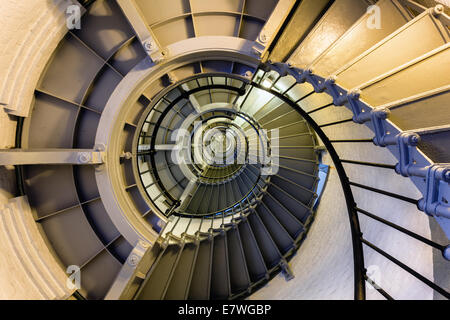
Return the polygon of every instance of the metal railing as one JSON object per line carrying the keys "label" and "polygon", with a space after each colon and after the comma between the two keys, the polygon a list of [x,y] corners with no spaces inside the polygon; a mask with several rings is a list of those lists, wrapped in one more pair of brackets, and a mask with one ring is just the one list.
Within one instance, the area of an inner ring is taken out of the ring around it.
{"label": "metal railing", "polygon": [[[296,83],[309,82],[313,87],[315,93],[327,92],[333,98],[333,102],[308,112],[304,110],[287,96],[288,91],[281,93],[273,90],[274,84],[270,88],[266,88],[260,84],[252,84],[260,89],[270,92],[299,112],[321,139],[327,150],[335,166],[339,177],[346,201],[352,236],[354,267],[354,297],[357,301],[366,299],[365,282],[369,283],[382,295],[387,299],[393,299],[392,296],[375,283],[367,274],[364,262],[364,248],[370,248],[413,276],[446,298],[450,300],[450,293],[407,265],[363,237],[359,222],[359,214],[363,215],[396,230],[440,251],[446,260],[450,260],[450,246],[440,244],[425,238],[410,230],[406,229],[358,207],[352,191],[352,186],[410,203],[417,206],[422,211],[426,211],[427,207],[423,204],[429,202],[429,195],[425,194],[423,199],[414,199],[395,193],[350,181],[343,166],[343,163],[361,166],[375,167],[389,169],[405,176],[421,176],[427,181],[433,178],[429,172],[436,168],[441,170],[439,178],[444,181],[448,178],[450,171],[446,166],[432,165],[423,168],[414,163],[404,163],[407,159],[401,159],[397,165],[349,160],[340,158],[333,145],[337,143],[371,143],[377,146],[384,146],[396,144],[403,149],[417,146],[417,141],[414,134],[386,134],[387,130],[375,130],[375,139],[350,139],[330,140],[321,128],[354,121],[361,124],[374,120],[387,121],[385,116],[378,117],[374,116],[362,120],[361,112],[362,108],[373,109],[369,106],[362,106],[357,104],[363,104],[359,99],[359,95],[345,90],[330,82],[313,74],[308,70],[299,70],[286,64],[272,63],[260,65],[265,74],[270,71],[275,71],[282,77],[277,77],[277,81],[284,76],[291,75],[296,79]],[[319,125],[310,115],[318,111],[334,106],[341,106],[350,101],[355,116],[351,119]],[[388,126],[384,123],[376,123],[377,126]],[[440,209],[442,214],[446,207]],[[432,193],[436,190],[425,190]],[[371,112],[378,112],[378,109]]]}

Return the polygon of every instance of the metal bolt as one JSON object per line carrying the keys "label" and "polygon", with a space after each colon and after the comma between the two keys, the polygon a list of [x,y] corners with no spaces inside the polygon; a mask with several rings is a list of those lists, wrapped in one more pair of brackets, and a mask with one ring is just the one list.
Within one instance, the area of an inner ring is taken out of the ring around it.
{"label": "metal bolt", "polygon": [[103,144],[97,144],[94,146],[94,150],[100,152],[102,152],[106,150],[106,146]]}
{"label": "metal bolt", "polygon": [[450,261],[450,245],[448,245],[443,251],[443,257],[448,261]]}
{"label": "metal bolt", "polygon": [[132,255],[128,258],[128,263],[132,266],[136,266],[138,264],[139,258],[137,255],[134,254]]}
{"label": "metal bolt", "polygon": [[253,74],[251,71],[246,71],[244,75],[245,77],[250,78],[254,75]]}
{"label": "metal bolt", "polygon": [[91,159],[91,154],[86,152],[81,152],[83,153],[80,153],[78,157],[78,161],[83,164],[84,164],[88,163]]}
{"label": "metal bolt", "polygon": [[260,35],[260,40],[262,43],[266,43],[267,41],[267,36],[263,31]]}
{"label": "metal bolt", "polygon": [[433,13],[436,17],[437,16],[441,14],[444,13],[444,6],[440,4],[436,5],[433,9]]}
{"label": "metal bolt", "polygon": [[331,76],[327,79],[325,81],[331,84],[332,84],[336,83],[337,79],[337,76],[333,75]]}
{"label": "metal bolt", "polygon": [[148,243],[144,241],[140,240],[139,243],[141,247],[145,249],[149,247],[149,243]]}
{"label": "metal bolt", "polygon": [[448,182],[450,182],[450,169],[447,169],[444,173],[444,179]]}
{"label": "metal bolt", "polygon": [[151,51],[152,49],[152,43],[150,42],[146,42],[143,44],[146,51]]}
{"label": "metal bolt", "polygon": [[353,99],[358,99],[361,95],[362,91],[358,89],[354,89],[349,92],[348,96]]}
{"label": "metal bolt", "polygon": [[420,137],[416,134],[414,134],[410,136],[410,141],[409,139],[410,145],[414,146],[418,144],[420,140]]}
{"label": "metal bolt", "polygon": [[164,222],[162,220],[158,220],[157,225],[158,227],[162,228],[164,226]]}
{"label": "metal bolt", "polygon": [[132,159],[132,153],[129,152],[125,152],[124,154],[124,158],[128,160]]}

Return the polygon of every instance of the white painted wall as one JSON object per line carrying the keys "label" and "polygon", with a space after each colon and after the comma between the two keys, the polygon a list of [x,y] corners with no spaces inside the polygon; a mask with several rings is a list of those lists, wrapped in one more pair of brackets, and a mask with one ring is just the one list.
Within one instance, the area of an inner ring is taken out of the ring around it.
{"label": "white painted wall", "polygon": [[[67,7],[77,2],[73,0],[50,0],[46,1],[38,0],[17,1],[11,0],[2,0],[0,4],[0,11],[2,15],[2,31],[0,35],[2,46],[0,50],[0,101],[11,115],[28,116],[35,87],[44,68],[50,56],[63,36],[67,32],[66,23],[66,11]],[[0,119],[5,119],[4,114]]]}
{"label": "white painted wall", "polygon": [[[2,18],[2,30],[0,37],[0,104],[0,149],[13,148],[16,128],[16,115],[27,116],[33,100],[35,87],[46,64],[57,45],[67,30],[65,26],[65,8],[74,2],[67,0],[28,0],[24,1],[2,0],[0,4],[0,11]],[[12,167],[0,167],[0,257],[0,299],[57,299],[66,298],[71,292],[65,285],[66,275],[49,251],[29,211],[10,205],[15,191],[15,175]],[[44,276],[45,272],[51,272],[46,275],[47,283],[38,279]]]}

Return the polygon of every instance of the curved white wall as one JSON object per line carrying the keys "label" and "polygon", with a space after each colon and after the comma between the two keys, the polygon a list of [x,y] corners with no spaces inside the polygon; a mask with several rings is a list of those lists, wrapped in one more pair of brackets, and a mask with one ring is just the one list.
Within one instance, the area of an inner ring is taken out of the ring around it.
{"label": "curved white wall", "polygon": [[[34,96],[34,90],[45,65],[59,42],[67,30],[65,24],[65,8],[74,1],[62,0],[29,0],[25,1],[4,0],[0,1],[0,10],[2,17],[2,31],[0,35],[0,97],[0,149],[13,148],[16,128],[16,115],[27,116]],[[0,267],[0,299],[59,299],[68,297],[73,292],[66,287],[66,275],[51,254],[32,218],[31,211],[26,209],[26,200],[19,202],[25,206],[18,206],[12,198],[15,191],[14,175],[13,168],[0,167],[0,251],[1,258]]]}

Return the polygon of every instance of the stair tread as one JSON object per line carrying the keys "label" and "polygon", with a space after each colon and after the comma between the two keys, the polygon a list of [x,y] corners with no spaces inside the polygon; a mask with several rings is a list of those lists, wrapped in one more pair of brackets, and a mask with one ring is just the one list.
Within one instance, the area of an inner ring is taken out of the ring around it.
{"label": "stair tread", "polygon": [[198,246],[194,243],[187,243],[184,247],[180,257],[179,261],[167,290],[164,298],[168,300],[183,300],[187,298],[189,291],[190,284],[193,274],[196,259],[198,251]]}
{"label": "stair tread", "polygon": [[265,225],[269,233],[276,244],[279,250],[283,255],[290,251],[294,245],[294,241],[287,231],[273,215],[263,202],[262,205],[257,206],[256,211],[259,216]]}
{"label": "stair tread", "polygon": [[230,295],[230,286],[227,243],[226,233],[222,233],[224,234],[217,235],[214,239],[213,259],[212,263],[211,294],[211,299],[227,299]]}
{"label": "stair tread", "polygon": [[180,245],[169,245],[161,254],[161,258],[157,262],[147,279],[146,279],[138,296],[138,300],[158,300],[163,298],[167,285],[170,281],[171,277],[176,266],[177,259],[181,250]]}
{"label": "stair tread", "polygon": [[192,279],[188,296],[188,300],[208,300],[210,297],[211,269],[213,250],[213,242],[207,239],[200,242],[199,249]]}

